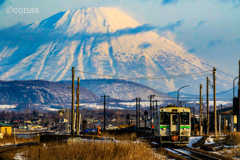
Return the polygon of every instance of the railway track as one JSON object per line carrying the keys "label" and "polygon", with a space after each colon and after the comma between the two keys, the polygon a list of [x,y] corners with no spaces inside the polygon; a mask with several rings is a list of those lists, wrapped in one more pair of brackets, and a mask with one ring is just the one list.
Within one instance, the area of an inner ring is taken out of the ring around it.
{"label": "railway track", "polygon": [[[226,160],[230,160],[233,158],[226,157],[219,155],[207,152],[208,151],[203,151],[199,149],[192,149],[187,147],[183,147],[175,146],[176,147],[170,146],[162,146],[158,143],[151,139],[150,142],[151,146],[154,148],[162,148],[170,152],[174,153],[187,159],[196,160]],[[176,159],[178,159],[177,156]],[[173,155],[174,157],[174,154]]]}
{"label": "railway track", "polygon": [[0,152],[3,152],[8,150],[17,148],[17,146],[13,145],[9,146],[0,146]]}
{"label": "railway track", "polygon": [[25,146],[37,145],[40,143],[35,142],[31,142],[29,143],[23,143],[15,145],[1,146],[0,147],[0,152],[3,152],[8,150],[15,149]]}
{"label": "railway track", "polygon": [[176,154],[182,155],[185,158],[193,160],[218,160],[225,159],[223,158],[219,158],[203,153],[199,151],[194,151],[184,147],[182,148],[164,148],[167,150]]}

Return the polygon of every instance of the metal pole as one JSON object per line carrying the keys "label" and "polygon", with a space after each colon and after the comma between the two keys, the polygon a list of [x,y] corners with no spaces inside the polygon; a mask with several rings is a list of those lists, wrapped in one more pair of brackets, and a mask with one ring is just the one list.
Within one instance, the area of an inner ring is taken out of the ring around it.
{"label": "metal pole", "polygon": [[78,137],[79,133],[79,96],[80,90],[79,92],[80,88],[80,85],[79,87],[80,82],[80,78],[78,76],[77,89],[77,102],[76,106],[77,104],[76,118],[77,122],[76,123],[76,134]]}
{"label": "metal pole", "polygon": [[71,129],[71,136],[75,135],[74,134],[74,67],[72,67],[72,114]]}
{"label": "metal pole", "polygon": [[[238,115],[237,115],[237,131],[239,132],[240,131],[240,83],[238,88],[238,110],[239,110]],[[240,80],[240,60],[239,60],[239,80]],[[239,82],[240,82],[240,81]]]}
{"label": "metal pole", "polygon": [[216,78],[215,73],[216,75],[216,70],[214,66],[213,68],[213,76],[214,90],[214,96],[213,94],[214,98],[214,117],[215,129],[214,127],[215,139],[217,136],[217,115],[216,100]]}
{"label": "metal pole", "polygon": [[136,98],[136,130],[138,130],[138,114],[137,109],[138,111],[138,106],[137,101],[138,103],[138,98]]}
{"label": "metal pole", "polygon": [[233,80],[233,99],[235,96],[235,81],[238,77],[239,79],[239,76],[237,77]]}
{"label": "metal pole", "polygon": [[179,108],[179,92],[182,88],[189,87],[191,85],[187,85],[182,87],[178,90],[177,95],[177,105]]}
{"label": "metal pole", "polygon": [[195,108],[193,108],[194,112],[194,136],[195,134],[195,118],[196,120],[195,112]]}
{"label": "metal pole", "polygon": [[67,107],[67,121],[68,119],[67,126],[67,134],[69,134],[69,109]]}
{"label": "metal pole", "polygon": [[207,76],[207,135],[209,135],[209,79]]}
{"label": "metal pole", "polygon": [[219,113],[218,117],[219,115],[219,137],[221,134],[221,115]]}
{"label": "metal pole", "polygon": [[16,144],[16,140],[15,133],[15,127],[13,127],[14,133],[14,146]]}
{"label": "metal pole", "polygon": [[202,90],[202,84],[200,84],[200,96],[199,100],[200,104],[199,107],[200,105],[199,109],[200,107],[199,116],[199,124],[200,128],[199,135],[202,136],[202,98],[201,94]]}

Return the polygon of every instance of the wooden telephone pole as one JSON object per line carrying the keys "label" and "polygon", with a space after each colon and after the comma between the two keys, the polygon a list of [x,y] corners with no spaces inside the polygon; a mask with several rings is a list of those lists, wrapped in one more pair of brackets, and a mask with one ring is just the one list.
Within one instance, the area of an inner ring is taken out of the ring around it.
{"label": "wooden telephone pole", "polygon": [[[238,109],[236,110],[238,110],[237,117],[237,130],[239,133],[240,129],[240,85],[239,83],[238,89],[238,107],[237,105]],[[240,83],[240,59],[239,61],[239,81]]]}
{"label": "wooden telephone pole", "polygon": [[75,135],[74,134],[74,67],[72,67],[72,114],[71,129],[71,136]]}
{"label": "wooden telephone pole", "polygon": [[209,77],[207,77],[207,135],[209,135]]}
{"label": "wooden telephone pole", "polygon": [[138,101],[139,101],[138,106],[139,109],[138,114],[138,120],[139,126],[138,124],[139,128],[140,131],[140,102],[141,100],[139,96]]}
{"label": "wooden telephone pole", "polygon": [[200,109],[199,114],[199,127],[200,125],[199,135],[202,136],[202,94],[201,96],[202,90],[202,84],[200,84],[200,92],[199,103],[200,101],[199,106]]}
{"label": "wooden telephone pole", "polygon": [[77,102],[76,107],[77,105],[76,118],[76,122],[77,120],[76,125],[76,134],[78,137],[79,133],[79,101],[80,95],[79,97],[80,91],[79,92],[80,88],[80,85],[79,87],[80,83],[80,79],[78,76],[77,90]]}
{"label": "wooden telephone pole", "polygon": [[[139,117],[138,112],[138,98],[134,98],[136,99],[133,99],[133,101],[136,101],[136,130],[138,130],[138,123],[139,125],[138,120],[138,115]],[[139,101],[140,103],[140,100]]]}
{"label": "wooden telephone pole", "polygon": [[217,115],[216,100],[216,78],[215,73],[216,75],[216,70],[214,66],[213,69],[213,78],[214,92],[214,96],[213,94],[214,98],[214,124],[215,122],[214,127],[215,125],[214,129],[214,134],[216,139],[217,135]]}

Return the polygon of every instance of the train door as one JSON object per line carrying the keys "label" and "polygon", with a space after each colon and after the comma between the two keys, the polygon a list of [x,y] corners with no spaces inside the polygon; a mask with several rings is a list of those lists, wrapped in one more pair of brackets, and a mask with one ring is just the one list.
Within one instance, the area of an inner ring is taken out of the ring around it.
{"label": "train door", "polygon": [[171,114],[171,116],[170,120],[172,120],[170,122],[171,126],[170,124],[171,130],[171,132],[174,133],[174,132],[178,134],[179,134],[179,114]]}

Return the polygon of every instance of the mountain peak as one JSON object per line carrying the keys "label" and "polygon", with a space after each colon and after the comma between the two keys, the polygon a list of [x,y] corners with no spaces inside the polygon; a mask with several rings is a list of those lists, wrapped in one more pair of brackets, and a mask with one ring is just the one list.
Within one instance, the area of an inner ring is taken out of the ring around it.
{"label": "mountain peak", "polygon": [[[210,72],[212,66],[207,63],[188,53],[180,46],[174,42],[160,36],[152,31],[138,29],[139,23],[125,14],[114,8],[104,7],[98,8],[88,8],[64,11],[56,14],[42,21],[33,23],[23,28],[32,27],[30,34],[25,33],[21,37],[21,41],[16,41],[13,46],[7,41],[0,49],[0,65],[1,67],[0,78],[4,80],[15,79],[34,79],[57,80],[62,80],[71,76],[71,67],[75,66],[78,75],[81,79],[92,78],[105,78],[87,74],[85,72],[124,77],[160,77],[159,79],[143,80],[136,80],[138,82],[163,92],[173,91],[184,85],[191,84],[190,90],[198,90],[199,83],[205,82],[205,75],[190,76],[193,74]],[[218,72],[218,79],[217,83],[222,83],[226,84],[220,89],[228,89],[230,77],[222,72]],[[175,79],[173,75],[187,75],[191,75],[184,79]],[[103,34],[110,32],[112,34]]]}
{"label": "mountain peak", "polygon": [[127,15],[115,8],[107,7],[103,7],[95,8],[97,7],[93,7],[91,8],[87,8],[71,10],[68,10],[64,12],[60,12],[44,20],[40,23],[34,23],[29,27],[36,28],[43,28],[63,30],[66,31],[67,34],[72,35],[80,32],[91,33],[96,33],[100,32],[101,33],[114,32],[121,29],[128,28],[134,28],[140,25],[139,23]]}

